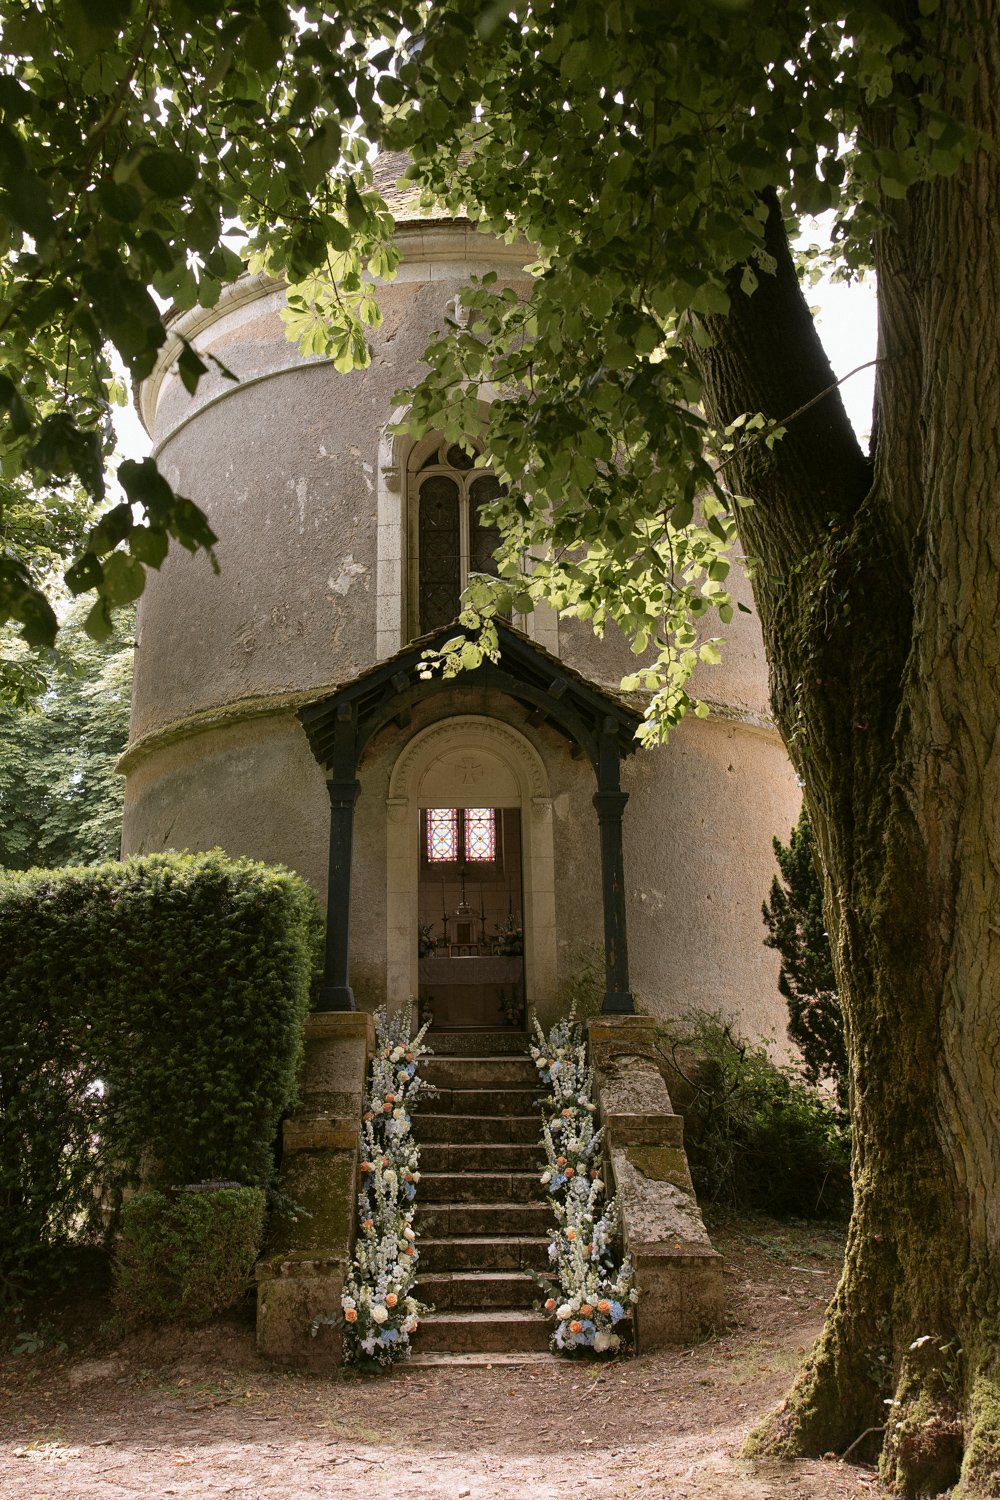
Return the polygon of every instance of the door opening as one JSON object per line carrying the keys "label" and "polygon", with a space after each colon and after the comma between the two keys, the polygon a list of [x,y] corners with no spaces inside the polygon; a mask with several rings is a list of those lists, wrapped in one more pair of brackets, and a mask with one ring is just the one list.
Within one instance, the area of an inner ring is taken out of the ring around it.
{"label": "door opening", "polygon": [[518,807],[428,807],[419,809],[418,944],[418,998],[421,1023],[429,1019],[440,1029],[523,1028],[525,1015],[521,814]]}

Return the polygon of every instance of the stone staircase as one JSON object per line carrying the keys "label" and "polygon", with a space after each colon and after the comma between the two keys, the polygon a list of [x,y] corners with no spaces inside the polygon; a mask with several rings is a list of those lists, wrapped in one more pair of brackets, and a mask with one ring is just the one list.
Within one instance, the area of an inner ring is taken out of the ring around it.
{"label": "stone staircase", "polygon": [[534,1103],[541,1091],[523,1032],[499,1031],[432,1031],[428,1038],[435,1055],[422,1066],[423,1075],[441,1091],[414,1115],[414,1133],[422,1151],[415,1223],[421,1251],[416,1295],[436,1309],[421,1320],[414,1354],[520,1354],[548,1350],[550,1323],[531,1306],[541,1297],[534,1273],[546,1270],[551,1216],[539,1183],[540,1114]]}

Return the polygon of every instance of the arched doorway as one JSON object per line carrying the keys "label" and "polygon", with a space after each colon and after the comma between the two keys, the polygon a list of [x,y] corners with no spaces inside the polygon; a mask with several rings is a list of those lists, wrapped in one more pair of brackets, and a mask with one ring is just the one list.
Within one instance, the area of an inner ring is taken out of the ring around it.
{"label": "arched doorway", "polygon": [[[556,990],[556,955],[552,810],[546,767],[530,742],[504,721],[465,714],[444,720],[418,733],[401,751],[391,775],[388,800],[387,877],[387,998],[394,1007],[414,1001],[433,1011],[438,1025],[487,1026],[514,1022],[518,999],[547,1010]],[[503,950],[502,933],[507,919],[520,928],[522,954]],[[431,928],[435,947],[421,956],[421,928]],[[454,858],[429,858],[435,832],[441,852]],[[478,851],[494,858],[468,858]],[[436,829],[430,811],[440,814]]]}

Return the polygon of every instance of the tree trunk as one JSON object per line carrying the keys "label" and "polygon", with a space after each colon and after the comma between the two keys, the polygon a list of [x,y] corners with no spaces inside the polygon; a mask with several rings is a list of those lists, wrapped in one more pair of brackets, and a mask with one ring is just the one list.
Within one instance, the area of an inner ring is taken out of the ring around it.
{"label": "tree trunk", "polygon": [[[871,466],[857,447],[836,394],[794,421],[774,453],[746,451],[738,483],[756,503],[740,517],[770,664],[775,712],[805,792],[821,852],[851,1070],[855,1201],[844,1271],[821,1338],[782,1406],[751,1439],[751,1451],[789,1454],[843,1452],[871,1428],[858,1453],[881,1451],[882,1472],[904,1495],[933,1495],[957,1482],[959,1496],[1000,1496],[1000,1265],[1000,1028],[995,990],[1000,979],[1000,510],[997,502],[1000,268],[1000,171],[985,148],[953,176],[910,191],[877,248],[880,302],[877,442]],[[734,290],[733,313],[716,327],[716,346],[701,356],[713,416],[721,422],[757,409],[780,421],[833,381],[806,315],[774,202],[768,233],[780,267],[749,300]],[[979,74],[963,105],[970,124],[1000,140],[1000,4],[995,0],[951,0],[934,15],[940,38],[969,37]]]}

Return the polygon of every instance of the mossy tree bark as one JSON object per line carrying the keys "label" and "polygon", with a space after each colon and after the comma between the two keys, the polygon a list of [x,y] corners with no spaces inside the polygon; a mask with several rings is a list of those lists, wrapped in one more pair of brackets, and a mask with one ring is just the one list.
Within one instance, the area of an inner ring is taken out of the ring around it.
{"label": "mossy tree bark", "polygon": [[[997,503],[1000,267],[1000,176],[997,155],[984,150],[961,171],[885,206],[892,219],[877,248],[880,318],[875,434],[870,460],[860,450],[835,392],[792,419],[774,453],[748,447],[738,461],[737,484],[755,503],[740,519],[769,657],[775,713],[805,790],[822,857],[851,1069],[856,1201],[843,1276],[822,1336],[784,1404],[750,1442],[759,1452],[842,1453],[868,1429],[868,1453],[881,1446],[883,1474],[908,1495],[933,1494],[956,1482],[961,1496],[1000,1495],[1000,1387],[996,1343],[1000,1310],[1000,1031],[996,1021],[1000,944],[1000,508]],[[834,383],[796,281],[776,203],[771,203],[770,244],[780,267],[749,300],[733,288],[733,309],[702,361],[716,419],[756,410],[782,420]],[[993,0],[952,0],[937,11],[943,45],[951,29],[975,37],[979,78],[966,100],[971,125],[1000,140],[1000,6]]]}

